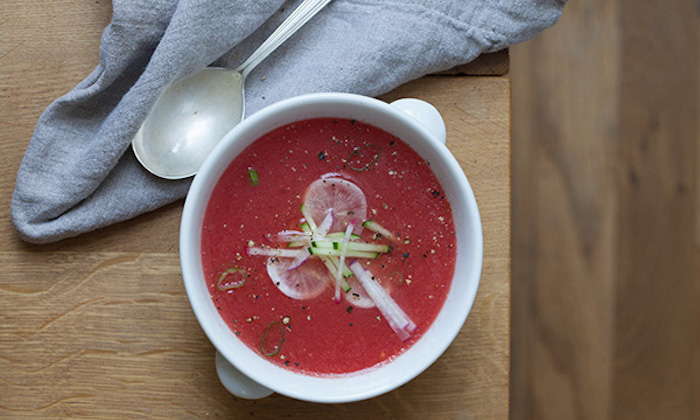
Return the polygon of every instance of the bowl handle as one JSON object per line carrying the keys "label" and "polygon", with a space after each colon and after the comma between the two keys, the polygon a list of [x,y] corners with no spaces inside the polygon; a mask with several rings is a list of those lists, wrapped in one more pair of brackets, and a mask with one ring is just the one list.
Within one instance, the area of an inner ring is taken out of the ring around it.
{"label": "bowl handle", "polygon": [[215,360],[216,364],[216,371],[222,384],[229,392],[238,397],[246,399],[260,399],[271,395],[273,391],[252,380],[237,369],[231,364],[217,351]]}
{"label": "bowl handle", "polygon": [[439,112],[434,106],[422,100],[413,98],[404,98],[392,102],[390,105],[395,107],[416,119],[426,127],[441,144],[446,144],[446,129],[444,121]]}

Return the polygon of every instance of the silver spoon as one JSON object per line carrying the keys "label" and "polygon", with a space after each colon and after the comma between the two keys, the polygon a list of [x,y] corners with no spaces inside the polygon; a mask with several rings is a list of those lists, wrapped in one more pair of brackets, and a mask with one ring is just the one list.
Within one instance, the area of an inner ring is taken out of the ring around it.
{"label": "silver spoon", "polygon": [[165,179],[180,179],[194,175],[211,151],[224,135],[242,120],[245,112],[244,91],[245,78],[256,66],[332,0],[304,0],[248,59],[234,70],[210,67],[168,86],[157,100],[132,141],[132,146],[137,160],[150,172]]}

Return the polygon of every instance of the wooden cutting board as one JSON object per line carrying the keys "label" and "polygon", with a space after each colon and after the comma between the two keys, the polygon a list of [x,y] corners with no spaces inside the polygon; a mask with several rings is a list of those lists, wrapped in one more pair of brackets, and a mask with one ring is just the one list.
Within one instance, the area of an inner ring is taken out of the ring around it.
{"label": "wooden cutting board", "polygon": [[3,137],[0,143],[0,192],[4,209],[0,218],[0,418],[134,418],[153,417],[176,418],[448,418],[452,419],[507,418],[509,398],[510,208],[510,80],[506,77],[471,77],[469,73],[504,74],[508,68],[507,52],[483,59],[450,75],[429,76],[402,86],[382,98],[419,97],[432,103],[442,112],[447,124],[448,146],[458,159],[474,189],[483,219],[485,260],[481,285],[471,315],[454,343],[437,362],[417,378],[397,390],[369,401],[339,405],[317,405],[274,395],[258,402],[236,399],[221,387],[214,371],[214,351],[195,320],[183,288],[178,259],[178,232],[182,201],[133,220],[44,247],[19,241],[9,218],[9,206],[17,170],[40,113],[51,102],[86,77],[98,62],[100,33],[111,17],[111,4],[101,0],[91,3],[66,0],[44,3],[9,0],[0,4],[0,115]]}

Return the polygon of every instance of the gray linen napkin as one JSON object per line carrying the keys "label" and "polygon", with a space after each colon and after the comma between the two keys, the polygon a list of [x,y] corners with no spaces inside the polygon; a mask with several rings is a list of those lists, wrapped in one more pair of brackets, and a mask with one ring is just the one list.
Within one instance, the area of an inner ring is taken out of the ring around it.
{"label": "gray linen napkin", "polygon": [[[137,216],[184,197],[191,180],[168,181],[157,178],[140,167],[130,148],[130,141],[165,85],[211,64],[233,68],[242,62],[279,24],[301,0],[113,0],[113,20],[102,34],[100,64],[84,81],[49,106],[38,120],[37,126],[19,170],[10,213],[21,238],[29,242],[46,243],[73,236]],[[373,96],[382,94],[407,81],[471,61],[481,53],[497,51],[530,38],[556,22],[567,0],[335,0],[253,71],[246,84],[246,105],[248,114],[289,96],[320,91],[350,92]]]}

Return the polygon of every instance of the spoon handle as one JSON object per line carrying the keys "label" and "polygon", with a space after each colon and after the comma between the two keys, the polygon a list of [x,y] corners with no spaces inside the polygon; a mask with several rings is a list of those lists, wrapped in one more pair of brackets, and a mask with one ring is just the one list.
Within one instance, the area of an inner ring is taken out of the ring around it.
{"label": "spoon handle", "polygon": [[240,65],[236,70],[241,73],[244,78],[263,60],[277,48],[323,8],[332,0],[304,0],[282,23],[268,38],[265,42],[258,47],[247,60]]}

